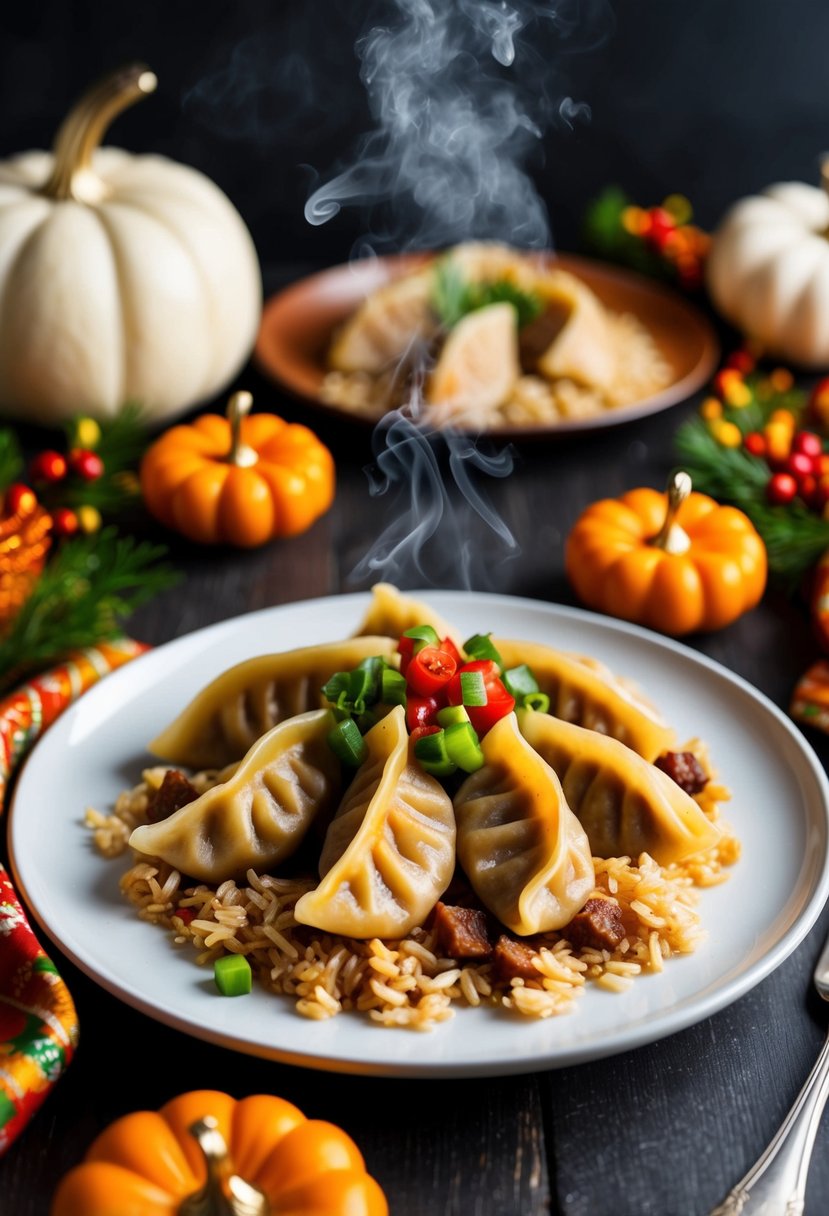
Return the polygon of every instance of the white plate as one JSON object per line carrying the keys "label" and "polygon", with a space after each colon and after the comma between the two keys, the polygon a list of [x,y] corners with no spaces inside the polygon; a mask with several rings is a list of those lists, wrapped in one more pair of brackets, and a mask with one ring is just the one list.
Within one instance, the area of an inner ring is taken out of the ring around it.
{"label": "white plate", "polygon": [[118,880],[126,862],[106,862],[94,853],[81,821],[87,804],[106,809],[120,789],[136,781],[148,757],[141,749],[209,680],[232,664],[261,652],[344,637],[354,629],[368,601],[364,595],[337,597],[269,609],[215,625],[160,647],[109,676],[71,707],[36,746],[19,779],[10,818],[9,841],[14,876],[41,926],[75,963],[111,993],[167,1024],[210,1041],[280,1061],[345,1072],[431,1076],[507,1074],[568,1065],[638,1047],[695,1023],[732,1002],[774,970],[802,940],[817,917],[829,889],[827,856],[829,787],[814,754],[788,720],[764,696],[715,663],[684,647],[628,625],[567,608],[495,595],[435,591],[424,596],[465,635],[491,629],[500,635],[546,642],[600,658],[618,673],[635,678],[677,729],[680,740],[698,735],[710,741],[714,761],[734,796],[727,814],[743,842],[743,856],[725,884],[703,891],[699,908],[710,938],[694,955],[669,960],[662,974],[638,978],[624,995],[589,987],[573,1014],[536,1022],[495,1009],[458,1009],[454,1019],[426,1034],[378,1028],[362,1015],[347,1014],[319,1024],[295,1014],[292,1001],[257,991],[242,999],[218,997],[209,971],[196,966],[191,948],[175,948],[167,932],[139,921],[118,894]]}

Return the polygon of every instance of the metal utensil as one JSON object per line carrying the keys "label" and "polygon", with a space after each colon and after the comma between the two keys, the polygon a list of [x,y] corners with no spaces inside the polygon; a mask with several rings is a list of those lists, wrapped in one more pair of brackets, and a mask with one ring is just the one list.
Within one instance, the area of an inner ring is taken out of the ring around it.
{"label": "metal utensil", "polygon": [[[801,1216],[804,1210],[806,1182],[813,1145],[823,1109],[829,1095],[829,1034],[807,1080],[775,1136],[758,1160],[709,1216]],[[823,1000],[829,1001],[829,941],[828,939],[814,971],[814,984]]]}

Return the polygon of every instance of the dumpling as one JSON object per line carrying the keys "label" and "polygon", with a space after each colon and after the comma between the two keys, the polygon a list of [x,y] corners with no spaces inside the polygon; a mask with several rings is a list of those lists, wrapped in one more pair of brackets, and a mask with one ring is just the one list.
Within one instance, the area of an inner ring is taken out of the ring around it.
{"label": "dumpling", "polygon": [[509,302],[491,304],[467,314],[457,323],[447,337],[427,384],[426,395],[431,417],[440,422],[462,418],[468,413],[476,414],[478,423],[508,398],[521,374],[519,358],[517,312]]}
{"label": "dumpling", "polygon": [[514,712],[498,721],[481,741],[486,764],[463,783],[454,800],[458,835],[457,856],[478,897],[501,922],[516,934],[525,935],[561,928],[569,922],[587,900],[596,882],[588,836],[571,810],[555,772],[521,737]]}
{"label": "dumpling", "polygon": [[542,691],[550,697],[550,712],[557,717],[617,739],[650,761],[676,746],[675,732],[659,719],[655,711],[600,663],[536,643],[498,639],[493,639],[507,669],[526,663],[530,667]]}
{"label": "dumpling", "polygon": [[525,739],[559,776],[568,802],[586,830],[594,855],[604,857],[629,856],[634,859],[645,851],[663,866],[715,845],[721,830],[705,816],[698,804],[667,775],[616,740],[528,709],[518,711],[519,728]]}
{"label": "dumpling", "polygon": [[534,287],[545,304],[545,318],[550,326],[551,341],[537,361],[537,369],[549,379],[567,378],[590,388],[605,389],[611,384],[618,369],[618,359],[609,317],[604,307],[590,289],[575,276],[560,270],[551,270],[538,276]]}
{"label": "dumpling", "polygon": [[402,593],[391,584],[379,583],[372,587],[372,598],[364,618],[358,628],[356,636],[379,635],[397,640],[406,630],[423,624],[432,626],[441,638],[449,636],[458,647],[462,642],[457,631],[425,603]]}
{"label": "dumpling", "polygon": [[334,721],[329,710],[317,710],[283,721],[255,743],[229,780],[210,789],[163,821],[136,827],[130,838],[130,845],[141,853],[158,857],[193,878],[214,884],[244,874],[248,868],[263,869],[277,864],[295,851],[316,816],[332,810],[341,789],[340,765],[326,739]]}
{"label": "dumpling", "polygon": [[401,362],[416,348],[429,341],[437,329],[437,319],[431,308],[433,282],[431,266],[392,282],[372,292],[356,312],[341,329],[330,349],[329,364],[335,370],[343,372],[361,372],[380,374],[391,365]]}
{"label": "dumpling", "polygon": [[169,726],[149,744],[149,750],[163,760],[197,769],[218,768],[241,758],[257,739],[283,720],[326,705],[320,689],[336,671],[352,669],[365,659],[378,654],[391,662],[396,648],[388,638],[374,636],[318,645],[253,658],[231,668],[207,685]]}
{"label": "dumpling", "polygon": [[398,706],[364,736],[370,753],[346,793],[328,829],[320,861],[321,884],[298,900],[295,911],[297,922],[353,938],[400,938],[423,921],[451,881],[455,863],[455,822],[451,800],[437,780],[424,772],[411,753],[403,708]]}

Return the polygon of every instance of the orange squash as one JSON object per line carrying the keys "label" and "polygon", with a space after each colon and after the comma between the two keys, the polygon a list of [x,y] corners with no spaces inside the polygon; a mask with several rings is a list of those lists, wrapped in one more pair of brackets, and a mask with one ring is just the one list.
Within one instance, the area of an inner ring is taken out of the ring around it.
{"label": "orange squash", "polygon": [[331,1123],[307,1119],[293,1104],[272,1095],[256,1095],[237,1101],[223,1092],[205,1090],[181,1094],[156,1112],[138,1111],[117,1120],[93,1142],[84,1161],[61,1180],[50,1209],[50,1216],[300,1216],[388,1216],[388,1205],[378,1183],[366,1173],[363,1158],[349,1135]]}
{"label": "orange squash", "polygon": [[650,488],[633,489],[617,500],[606,499],[589,506],[576,522],[566,544],[566,572],[572,585],[586,606],[675,636],[725,627],[759,602],[767,580],[767,558],[764,543],[747,517],[734,507],[719,505],[709,497],[692,491],[687,473],[677,473],[666,495]]}
{"label": "orange squash", "polygon": [[308,428],[266,413],[247,416],[253,401],[250,393],[240,392],[231,396],[227,417],[205,413],[191,424],[172,427],[147,449],[140,468],[141,489],[147,509],[163,524],[200,543],[255,547],[277,537],[302,533],[332,505],[335,485],[334,462],[330,452]]}

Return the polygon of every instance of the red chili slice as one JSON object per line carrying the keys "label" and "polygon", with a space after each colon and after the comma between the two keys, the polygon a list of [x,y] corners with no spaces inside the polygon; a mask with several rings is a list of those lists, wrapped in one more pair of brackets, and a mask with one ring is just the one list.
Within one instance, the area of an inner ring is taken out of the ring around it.
{"label": "red chili slice", "polygon": [[426,646],[414,656],[408,666],[406,675],[407,683],[414,693],[420,696],[437,696],[455,674],[457,667],[455,659],[448,653],[437,647]]}
{"label": "red chili slice", "polygon": [[435,720],[440,704],[436,697],[428,697],[408,696],[407,701],[406,712],[407,726],[410,733],[414,732],[417,728],[435,725]]}
{"label": "red chili slice", "polygon": [[516,700],[507,690],[498,675],[498,669],[493,660],[473,660],[463,665],[445,688],[449,705],[461,705],[463,701],[460,677],[460,673],[477,671],[482,673],[487,694],[487,703],[482,706],[466,706],[470,721],[481,739],[495,723],[514,709]]}

